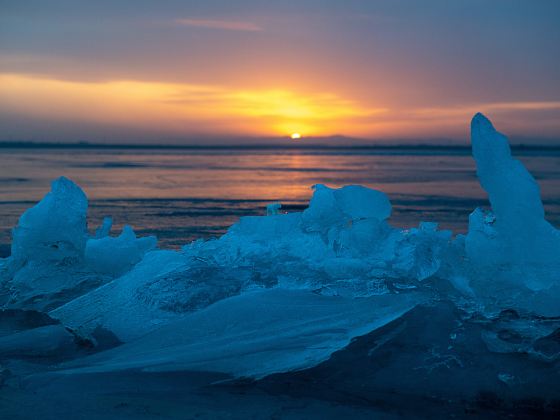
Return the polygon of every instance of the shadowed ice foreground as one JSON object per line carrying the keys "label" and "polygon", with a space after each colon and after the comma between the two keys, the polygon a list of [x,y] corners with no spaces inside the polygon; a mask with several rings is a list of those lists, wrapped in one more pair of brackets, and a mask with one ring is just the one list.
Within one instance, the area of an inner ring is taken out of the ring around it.
{"label": "shadowed ice foreground", "polygon": [[78,412],[85,417],[217,417],[322,416],[383,417],[557,415],[560,407],[560,232],[546,221],[537,183],[521,163],[512,158],[508,140],[480,113],[471,121],[472,148],[481,185],[488,194],[492,212],[475,209],[470,216],[468,234],[455,236],[430,222],[405,230],[390,226],[391,205],[385,193],[356,185],[335,189],[317,184],[307,210],[283,215],[279,203],[270,204],[264,217],[244,217],[219,239],[191,242],[179,252],[157,249],[156,237],[137,238],[130,226],[112,237],[110,217],[92,235],[88,234],[86,216],[88,201],[81,188],[66,178],[57,179],[43,200],[23,214],[13,232],[12,255],[0,261],[0,392],[0,414],[26,418],[68,415]]}

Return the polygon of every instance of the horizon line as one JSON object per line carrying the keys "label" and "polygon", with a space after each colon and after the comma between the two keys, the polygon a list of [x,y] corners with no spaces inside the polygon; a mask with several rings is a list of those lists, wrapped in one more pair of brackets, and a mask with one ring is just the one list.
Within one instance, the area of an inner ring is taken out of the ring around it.
{"label": "horizon line", "polygon": [[[264,144],[260,143],[248,144],[209,144],[205,145],[187,144],[121,143],[96,143],[84,141],[74,142],[47,142],[25,141],[0,141],[0,149],[18,148],[23,149],[152,149],[200,150],[223,149],[237,149],[241,150],[260,149],[292,149],[297,150],[302,149],[359,150],[394,150],[405,149],[428,150],[471,150],[471,143],[459,144],[425,143],[412,143],[390,144],[386,143],[376,144],[313,144],[302,144],[302,142],[294,142],[287,144]],[[551,151],[560,150],[560,144],[534,144],[518,143],[509,145],[513,150],[526,150],[530,151],[541,150]]]}

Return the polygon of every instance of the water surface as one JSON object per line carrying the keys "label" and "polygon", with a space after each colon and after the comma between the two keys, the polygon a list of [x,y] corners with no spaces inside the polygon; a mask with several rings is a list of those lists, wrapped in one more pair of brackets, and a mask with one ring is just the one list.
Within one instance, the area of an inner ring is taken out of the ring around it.
{"label": "water surface", "polygon": [[[334,150],[324,149],[100,149],[0,149],[0,256],[9,255],[10,231],[23,211],[39,200],[49,189],[51,180],[62,175],[69,177],[82,187],[90,200],[89,225],[92,231],[106,215],[112,215],[117,229],[128,223],[141,235],[156,234],[162,247],[177,247],[199,237],[207,238],[220,235],[241,216],[263,214],[267,203],[281,201],[285,211],[300,211],[306,207],[314,184],[321,183],[334,187],[352,184],[361,184],[386,192],[393,203],[392,225],[403,227],[415,226],[420,221],[437,221],[442,227],[458,233],[466,231],[469,213],[477,206],[487,206],[486,196],[476,179],[474,162],[467,149],[420,150],[416,149],[365,150],[361,149]],[[548,220],[560,226],[560,153],[556,151],[533,151],[517,152],[517,156],[528,168],[540,183]]]}

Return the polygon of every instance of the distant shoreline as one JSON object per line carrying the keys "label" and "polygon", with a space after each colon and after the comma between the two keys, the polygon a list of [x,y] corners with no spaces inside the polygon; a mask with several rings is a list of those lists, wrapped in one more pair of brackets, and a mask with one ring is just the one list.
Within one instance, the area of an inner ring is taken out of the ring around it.
{"label": "distant shoreline", "polygon": [[[0,142],[0,149],[113,149],[136,150],[334,150],[377,151],[400,151],[404,150],[427,151],[471,151],[470,145],[441,145],[419,144],[386,145],[321,145],[305,144],[267,145],[262,144],[246,145],[178,145],[168,144],[164,145],[150,144],[107,144],[80,142],[76,143],[50,143],[28,142]],[[520,144],[511,146],[512,150],[534,152],[560,151],[560,145],[532,145]]]}

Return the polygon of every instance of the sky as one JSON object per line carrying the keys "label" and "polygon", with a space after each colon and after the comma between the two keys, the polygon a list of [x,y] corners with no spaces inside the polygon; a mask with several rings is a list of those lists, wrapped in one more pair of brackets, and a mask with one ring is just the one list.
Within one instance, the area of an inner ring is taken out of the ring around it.
{"label": "sky", "polygon": [[264,1],[249,0],[161,1],[0,0],[0,141],[94,142],[175,144],[240,143],[301,133],[303,138],[338,136],[357,137],[368,143],[467,142],[470,117],[479,110],[489,116],[498,128],[519,142],[560,145],[560,1],[556,0],[343,0],[298,0]]}

